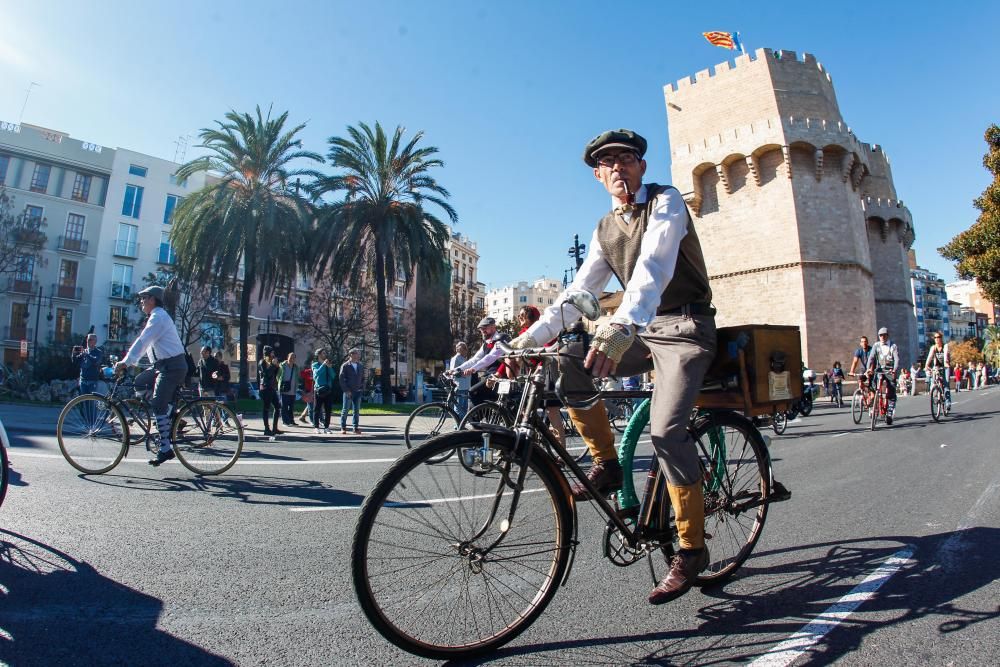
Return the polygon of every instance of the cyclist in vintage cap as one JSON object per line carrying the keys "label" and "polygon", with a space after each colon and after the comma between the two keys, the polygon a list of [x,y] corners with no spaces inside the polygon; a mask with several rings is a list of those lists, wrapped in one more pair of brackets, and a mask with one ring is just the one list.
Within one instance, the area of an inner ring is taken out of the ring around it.
{"label": "cyclist in vintage cap", "polygon": [[[689,417],[717,344],[711,291],[700,244],[684,200],[674,187],[643,182],[647,141],[632,130],[620,129],[603,132],[588,143],[582,158],[611,197],[611,210],[598,222],[585,259],[570,287],[599,294],[614,275],[624,287],[622,303],[607,323],[599,327],[584,363],[561,357],[562,387],[569,391],[593,391],[593,377],[636,375],[651,370],[657,371],[650,422],[653,447],[667,479],[681,548],[665,578],[650,592],[649,601],[657,605],[685,594],[709,561],[704,532],[704,504],[697,449],[687,430]],[[570,409],[570,414],[595,460],[587,476],[603,494],[620,489],[623,475],[603,401],[588,410]],[[555,337],[561,324],[559,306],[548,307],[539,321],[511,343],[517,348],[534,347]],[[572,490],[578,499],[587,498],[586,488],[578,484]]]}
{"label": "cyclist in vintage cap", "polygon": [[116,373],[121,373],[129,366],[135,365],[144,354],[152,363],[154,368],[147,369],[138,374],[135,379],[136,392],[152,392],[150,402],[155,413],[160,440],[160,446],[156,458],[148,462],[152,465],[157,466],[175,457],[171,446],[170,424],[171,400],[176,390],[184,381],[188,371],[184,348],[172,319],[163,307],[165,291],[161,286],[149,286],[138,293],[140,307],[148,317],[145,326],[128,351],[125,358],[116,364]]}
{"label": "cyclist in vintage cap", "polygon": [[498,341],[506,343],[510,341],[510,336],[497,330],[495,318],[485,317],[478,323],[478,328],[483,338],[483,344],[474,356],[448,373],[453,374],[463,374],[467,376],[477,371],[485,369],[492,373],[499,369],[503,352],[495,346]]}
{"label": "cyclist in vintage cap", "polygon": [[883,371],[887,384],[887,395],[888,403],[886,417],[886,425],[892,425],[897,392],[896,391],[896,373],[899,367],[899,354],[897,346],[889,339],[889,331],[885,326],[878,330],[878,340],[872,348],[868,358],[867,373],[870,379],[875,371]]}

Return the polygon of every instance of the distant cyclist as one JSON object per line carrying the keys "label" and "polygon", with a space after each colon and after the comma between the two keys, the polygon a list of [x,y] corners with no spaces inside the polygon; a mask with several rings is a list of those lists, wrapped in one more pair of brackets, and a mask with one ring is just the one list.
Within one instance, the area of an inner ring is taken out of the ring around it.
{"label": "distant cyclist", "polygon": [[935,369],[942,374],[942,379],[945,389],[945,399],[950,402],[950,386],[951,368],[950,345],[944,342],[942,333],[938,332],[933,335],[934,342],[929,351],[924,367],[928,369],[927,379],[929,391],[933,381],[930,371]]}
{"label": "distant cyclist", "polygon": [[882,371],[886,381],[888,402],[886,418],[886,423],[890,426],[893,422],[893,417],[896,400],[896,378],[895,371],[899,364],[899,355],[897,346],[889,339],[889,331],[885,326],[878,330],[879,341],[872,347],[868,360],[868,371],[869,377],[873,377],[875,371]]}

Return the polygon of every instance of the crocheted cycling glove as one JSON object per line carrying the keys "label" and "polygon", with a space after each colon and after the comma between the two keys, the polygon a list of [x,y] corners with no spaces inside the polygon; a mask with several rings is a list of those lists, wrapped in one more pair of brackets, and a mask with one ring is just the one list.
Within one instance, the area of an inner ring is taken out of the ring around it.
{"label": "crocheted cycling glove", "polygon": [[634,334],[622,330],[619,326],[607,325],[602,325],[596,332],[591,344],[592,349],[603,353],[616,364],[620,362],[625,353],[631,346],[635,339]]}

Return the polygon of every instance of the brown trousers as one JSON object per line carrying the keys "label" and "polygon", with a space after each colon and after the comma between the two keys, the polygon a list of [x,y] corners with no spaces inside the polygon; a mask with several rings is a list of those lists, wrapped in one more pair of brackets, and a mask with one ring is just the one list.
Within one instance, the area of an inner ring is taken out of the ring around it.
{"label": "brown trousers", "polygon": [[[662,315],[655,318],[626,353],[616,369],[616,376],[626,377],[654,370],[656,375],[651,407],[650,427],[653,447],[668,482],[675,486],[687,486],[701,481],[697,447],[687,430],[694,405],[706,372],[715,355],[716,343],[716,328],[713,316]],[[593,378],[578,359],[560,357],[563,391],[593,392]],[[582,349],[578,343],[568,351],[579,353]],[[614,443],[596,443],[603,448]]]}

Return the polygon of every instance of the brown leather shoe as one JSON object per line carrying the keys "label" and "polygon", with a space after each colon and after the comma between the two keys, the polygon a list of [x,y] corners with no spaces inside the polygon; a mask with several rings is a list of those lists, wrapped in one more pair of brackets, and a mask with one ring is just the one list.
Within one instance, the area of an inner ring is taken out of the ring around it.
{"label": "brown leather shoe", "polygon": [[688,551],[682,550],[671,560],[671,567],[667,575],[649,594],[648,601],[655,605],[662,604],[673,600],[688,592],[693,585],[697,575],[706,569],[709,563],[709,552],[707,546],[698,551]]}
{"label": "brown leather shoe", "polygon": [[[601,495],[607,495],[621,489],[623,481],[623,473],[620,463],[616,460],[602,461],[591,466],[587,474],[587,478],[597,489]],[[571,488],[572,495],[577,500],[588,500],[591,496],[589,490],[581,484],[574,484]]]}

